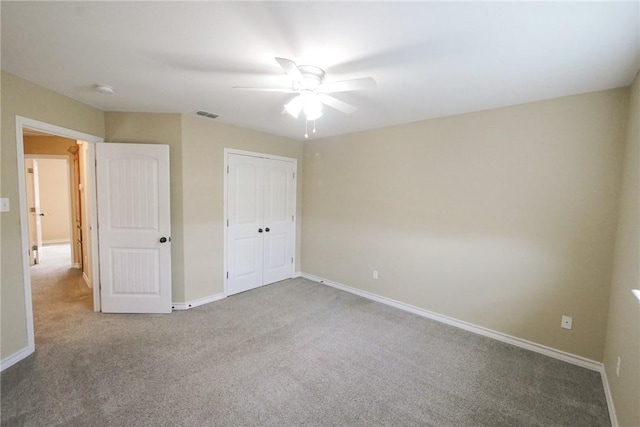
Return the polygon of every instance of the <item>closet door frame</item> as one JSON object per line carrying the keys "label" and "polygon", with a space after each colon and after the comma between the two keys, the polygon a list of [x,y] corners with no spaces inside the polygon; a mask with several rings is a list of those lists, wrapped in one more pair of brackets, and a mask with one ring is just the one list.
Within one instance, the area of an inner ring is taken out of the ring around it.
{"label": "closet door frame", "polygon": [[224,246],[223,255],[223,273],[224,295],[229,297],[229,288],[228,284],[229,280],[228,231],[229,220],[228,215],[228,185],[229,155],[241,155],[259,158],[291,162],[293,165],[293,171],[295,175],[293,192],[291,204],[292,204],[293,227],[292,236],[292,277],[295,277],[295,266],[297,262],[296,255],[297,227],[297,182],[298,178],[297,169],[297,159],[293,158],[237,149],[224,148],[224,164],[223,173],[224,177],[223,186],[223,212],[224,210],[223,225]]}

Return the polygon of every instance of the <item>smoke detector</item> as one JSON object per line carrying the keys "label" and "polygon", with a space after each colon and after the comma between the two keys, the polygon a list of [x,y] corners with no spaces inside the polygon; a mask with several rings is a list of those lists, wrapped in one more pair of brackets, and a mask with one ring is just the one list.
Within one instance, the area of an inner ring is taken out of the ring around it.
{"label": "smoke detector", "polygon": [[100,93],[103,94],[110,95],[114,93],[115,92],[113,87],[105,84],[96,84],[95,86],[95,90]]}

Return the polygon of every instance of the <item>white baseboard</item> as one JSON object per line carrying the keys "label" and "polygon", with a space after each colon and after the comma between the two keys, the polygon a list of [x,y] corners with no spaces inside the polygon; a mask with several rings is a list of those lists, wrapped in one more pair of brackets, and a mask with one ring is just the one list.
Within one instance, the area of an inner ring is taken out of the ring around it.
{"label": "white baseboard", "polygon": [[52,245],[65,244],[69,244],[72,242],[68,239],[53,239],[49,240],[43,240],[43,246]]}
{"label": "white baseboard", "polygon": [[189,302],[181,303],[172,303],[172,310],[186,310],[212,302],[220,300],[226,298],[226,294],[222,293],[217,294],[195,300]]}
{"label": "white baseboard", "polygon": [[86,272],[83,272],[82,276],[84,281],[89,288],[92,289],[92,286],[87,275],[86,276]]}
{"label": "white baseboard", "polygon": [[26,347],[1,361],[0,362],[0,371],[3,371],[21,361],[27,357],[34,353],[35,349],[30,347]]}
{"label": "white baseboard", "polygon": [[579,366],[598,372],[603,372],[603,364],[599,362],[529,341],[460,320],[423,309],[401,302],[365,291],[305,273],[301,273],[302,277],[317,282],[372,300],[410,312],[414,314],[456,327],[503,342],[507,343],[539,353]]}
{"label": "white baseboard", "polygon": [[[227,297],[224,293],[217,294],[184,303],[172,303],[172,310],[185,310],[223,299]],[[299,272],[295,272],[292,278],[302,277],[302,273],[298,271]]]}
{"label": "white baseboard", "polygon": [[605,367],[604,368],[604,364],[601,372],[601,376],[605,393],[611,425],[611,427],[617,427],[619,426],[616,413],[612,395],[611,392]]}

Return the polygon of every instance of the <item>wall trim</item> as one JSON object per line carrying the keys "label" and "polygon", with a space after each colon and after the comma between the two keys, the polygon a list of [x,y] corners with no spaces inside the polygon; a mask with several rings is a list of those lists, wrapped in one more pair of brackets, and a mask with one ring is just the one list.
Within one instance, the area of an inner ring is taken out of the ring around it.
{"label": "wall trim", "polygon": [[83,272],[82,274],[84,282],[85,282],[87,286],[88,286],[91,290],[92,286],[86,273],[87,272]]}
{"label": "wall trim", "polygon": [[615,408],[606,370],[603,364],[601,372],[601,376],[607,404],[609,416],[610,417],[611,427],[617,427],[619,426],[616,413]]}
{"label": "wall trim", "polygon": [[23,360],[27,357],[34,353],[35,347],[29,346],[22,349],[10,356],[1,361],[0,362],[0,371],[3,371],[8,368]]}
{"label": "wall trim", "polygon": [[332,287],[406,311],[443,323],[503,342],[542,354],[579,366],[598,372],[603,372],[603,364],[593,360],[519,338],[470,323],[407,304],[399,301],[365,291],[303,272],[301,277]]}
{"label": "wall trim", "polygon": [[186,310],[219,300],[225,299],[227,296],[223,293],[219,293],[213,295],[183,303],[175,303],[177,302],[172,303],[172,310]]}
{"label": "wall trim", "polygon": [[69,244],[72,242],[68,239],[51,239],[47,240],[43,240],[43,246],[49,246],[65,244]]}

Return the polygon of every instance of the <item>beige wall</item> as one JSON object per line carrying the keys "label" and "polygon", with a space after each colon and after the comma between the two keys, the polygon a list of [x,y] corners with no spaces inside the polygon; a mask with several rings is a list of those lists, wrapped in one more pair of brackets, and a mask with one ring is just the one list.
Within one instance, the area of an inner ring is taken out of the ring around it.
{"label": "beige wall", "polygon": [[22,262],[23,256],[18,199],[18,181],[15,122],[15,116],[18,115],[100,137],[104,134],[104,116],[103,112],[21,79],[3,71],[1,78],[1,153],[0,167],[1,175],[0,194],[10,199],[11,211],[0,215],[1,239],[1,249],[2,253],[0,279],[2,284],[0,292],[1,305],[0,352],[0,359],[5,359],[28,346],[25,316],[24,283]]}
{"label": "beige wall", "polygon": [[[623,150],[628,92],[627,88],[576,96],[374,130],[305,143],[302,271],[517,337],[596,360],[602,361]],[[572,331],[559,328],[562,314],[573,316],[574,324]],[[379,270],[379,280],[372,280],[372,270]]]}
{"label": "beige wall", "polygon": [[174,302],[184,301],[184,259],[182,202],[183,198],[182,183],[182,131],[181,116],[176,114],[105,112],[106,136],[106,142],[166,144],[170,146],[170,182],[171,204],[171,223],[172,285],[172,297]]}
{"label": "beige wall", "polygon": [[[640,289],[640,130],[640,75],[638,75],[632,88],[627,133],[627,141],[619,222],[617,233],[614,267],[610,301],[604,361],[618,419],[620,426],[640,426],[640,302],[631,294],[631,289]],[[621,358],[620,377],[616,376],[617,357]]]}
{"label": "beige wall", "polygon": [[25,135],[23,139],[24,145],[24,153],[27,154],[62,155],[68,156],[71,162],[73,155],[67,151],[69,147],[77,144],[77,141],[73,139],[56,136],[33,136]]}
{"label": "beige wall", "polygon": [[183,120],[183,171],[184,187],[183,191],[185,255],[184,260],[186,291],[186,301],[197,299],[223,292],[224,213],[223,209],[224,171],[224,148],[231,148],[299,159],[298,164],[296,257],[297,261],[296,272],[300,266],[301,236],[302,171],[303,147],[302,143],[280,137],[227,125],[221,124],[210,119],[184,115]]}
{"label": "beige wall", "polygon": [[41,210],[44,215],[41,220],[42,228],[42,238],[44,244],[50,243],[71,242],[71,216],[69,190],[69,168],[67,159],[38,159],[38,164],[40,199],[40,204]]}

